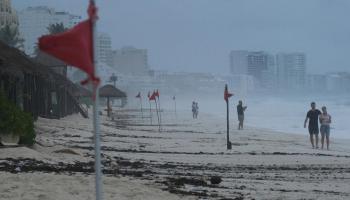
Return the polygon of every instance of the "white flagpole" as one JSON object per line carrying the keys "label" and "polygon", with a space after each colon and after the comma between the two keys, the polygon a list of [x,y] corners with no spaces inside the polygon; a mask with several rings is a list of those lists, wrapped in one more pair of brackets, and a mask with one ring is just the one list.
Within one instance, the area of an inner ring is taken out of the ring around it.
{"label": "white flagpole", "polygon": [[[103,200],[102,189],[102,179],[101,158],[100,131],[99,122],[100,124],[99,113],[99,86],[95,84],[94,85],[96,94],[93,109],[93,120],[94,132],[95,154],[95,174],[96,200]],[[93,57],[95,74],[99,73],[98,72],[97,67],[98,60],[97,59],[96,38],[97,30],[96,32],[97,26],[96,21],[97,20],[93,19],[92,35],[93,43]],[[96,6],[96,0],[90,0],[91,3]]]}
{"label": "white flagpole", "polygon": [[143,114],[142,100],[142,99],[141,95],[140,98],[140,105],[141,109],[142,119],[142,121],[144,117]]}
{"label": "white flagpole", "polygon": [[159,114],[159,126],[160,128],[159,129],[161,130],[161,126],[162,122],[161,113],[160,101],[160,97],[158,95],[158,100]]}

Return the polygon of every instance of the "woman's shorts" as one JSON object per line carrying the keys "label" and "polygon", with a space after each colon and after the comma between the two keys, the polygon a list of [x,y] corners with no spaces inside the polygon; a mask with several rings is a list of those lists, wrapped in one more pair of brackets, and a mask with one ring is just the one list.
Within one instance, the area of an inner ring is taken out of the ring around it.
{"label": "woman's shorts", "polygon": [[321,125],[320,130],[322,136],[325,137],[323,136],[329,137],[330,133],[330,126],[328,125]]}

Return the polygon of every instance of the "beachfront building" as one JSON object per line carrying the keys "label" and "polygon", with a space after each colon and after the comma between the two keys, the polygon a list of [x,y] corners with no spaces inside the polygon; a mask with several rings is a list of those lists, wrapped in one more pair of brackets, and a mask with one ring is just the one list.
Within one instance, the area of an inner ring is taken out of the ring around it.
{"label": "beachfront building", "polygon": [[[266,91],[270,91],[274,89],[276,84],[276,74],[277,72],[276,67],[275,60],[274,56],[266,52],[261,51],[234,50],[230,52],[230,71],[233,79],[236,78],[238,79],[233,81],[237,83],[242,83],[242,80],[247,80],[248,76],[250,80],[252,77],[255,85],[253,88]],[[245,89],[242,90],[245,91]]]}
{"label": "beachfront building", "polygon": [[244,75],[248,74],[248,70],[247,69],[248,63],[247,59],[249,52],[245,50],[234,50],[230,52],[230,71],[232,75]]}
{"label": "beachfront building", "polygon": [[111,67],[113,66],[112,47],[112,41],[110,36],[106,33],[99,33],[97,39],[97,51],[98,61],[107,65]]}
{"label": "beachfront building", "polygon": [[147,49],[139,49],[132,47],[123,47],[123,48],[113,51],[113,67],[117,70],[123,74],[128,75],[133,75],[140,76],[149,75],[148,54]]}
{"label": "beachfront building", "polygon": [[16,12],[11,6],[11,1],[9,0],[0,0],[0,28],[4,27],[4,26],[8,25],[12,28],[17,28],[18,26],[18,17]]}
{"label": "beachfront building", "polygon": [[303,53],[278,53],[276,56],[277,69],[278,79],[278,84],[280,89],[283,90],[287,90],[285,89],[296,91],[301,91],[305,89],[306,81],[306,55]]}
{"label": "beachfront building", "polygon": [[81,21],[81,17],[76,15],[71,14],[67,12],[60,12],[56,11],[52,8],[49,8],[45,6],[39,6],[37,7],[29,7],[19,12],[19,29],[20,33],[24,40],[24,49],[26,54],[32,56],[35,54],[35,50],[37,47],[37,41],[39,37],[43,35],[48,34],[48,28],[51,24],[62,23],[66,28],[70,28]]}

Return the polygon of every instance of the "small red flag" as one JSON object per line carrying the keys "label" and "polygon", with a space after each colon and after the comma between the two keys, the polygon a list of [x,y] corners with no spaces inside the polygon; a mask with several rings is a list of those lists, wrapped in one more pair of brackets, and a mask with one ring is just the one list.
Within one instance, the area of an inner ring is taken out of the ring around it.
{"label": "small red flag", "polygon": [[72,28],[62,33],[50,35],[43,36],[39,38],[39,49],[65,62],[70,65],[74,66],[86,72],[90,76],[86,82],[90,80],[99,82],[97,77],[96,77],[94,72],[93,53],[93,23],[97,18],[96,14],[97,10],[95,6],[90,2],[89,9],[88,8],[89,19],[86,20],[78,24]]}
{"label": "small red flag", "polygon": [[225,101],[227,102],[230,97],[234,95],[233,94],[228,92],[228,88],[227,85],[225,85],[224,98]]}
{"label": "small red flag", "polygon": [[158,89],[157,89],[155,93],[155,96],[159,98],[160,95]]}
{"label": "small red flag", "polygon": [[150,102],[152,100],[156,100],[156,92],[152,92],[154,93],[149,97]]}
{"label": "small red flag", "polygon": [[136,96],[136,98],[141,98],[141,93],[139,92]]}

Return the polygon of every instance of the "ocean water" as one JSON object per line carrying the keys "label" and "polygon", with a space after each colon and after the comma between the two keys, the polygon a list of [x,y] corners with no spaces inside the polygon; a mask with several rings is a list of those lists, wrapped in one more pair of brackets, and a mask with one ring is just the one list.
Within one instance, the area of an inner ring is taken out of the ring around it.
{"label": "ocean water", "polygon": [[[308,134],[308,129],[303,127],[307,111],[310,109],[310,103],[315,100],[317,108],[321,110],[321,106],[326,106],[329,114],[332,116],[331,133],[331,137],[338,138],[345,138],[350,139],[350,125],[349,121],[350,117],[350,96],[310,97],[265,97],[242,98],[244,105],[248,106],[248,107],[245,113],[245,124],[252,127],[268,129],[282,132],[300,134]],[[177,99],[177,105],[178,109],[190,111],[192,99],[198,102],[200,113],[203,112],[213,114],[218,117],[219,120],[226,120],[226,103],[220,95],[220,98],[206,97],[189,98]],[[230,121],[233,125],[234,129],[237,125],[237,119],[236,108],[239,98],[235,97],[230,99]],[[169,108],[173,107],[171,102],[163,105]]]}

